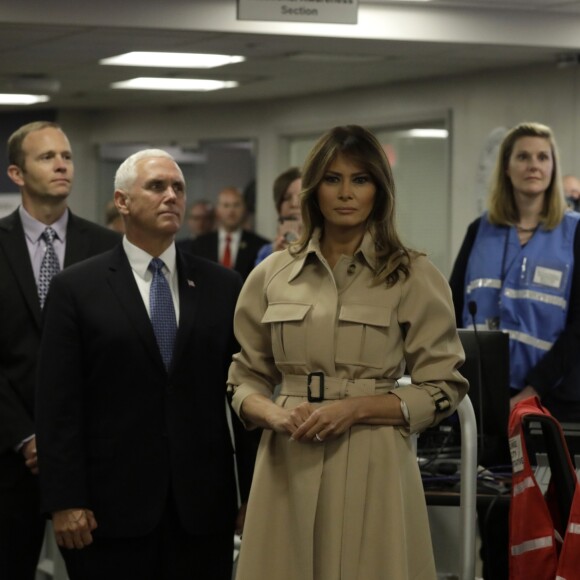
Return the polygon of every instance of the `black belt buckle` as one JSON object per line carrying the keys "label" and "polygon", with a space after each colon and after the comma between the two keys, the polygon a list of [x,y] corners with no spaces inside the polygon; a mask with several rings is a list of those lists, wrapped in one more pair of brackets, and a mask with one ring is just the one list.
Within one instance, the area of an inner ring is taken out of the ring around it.
{"label": "black belt buckle", "polygon": [[[309,402],[320,402],[324,401],[324,373],[320,371],[316,372],[312,372],[308,374],[307,387],[307,397]],[[313,377],[319,377],[319,392],[318,396],[312,395],[311,384]]]}

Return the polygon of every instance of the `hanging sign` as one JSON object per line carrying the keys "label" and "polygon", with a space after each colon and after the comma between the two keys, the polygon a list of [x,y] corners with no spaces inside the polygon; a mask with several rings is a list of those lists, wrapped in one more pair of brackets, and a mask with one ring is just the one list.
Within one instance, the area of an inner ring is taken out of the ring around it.
{"label": "hanging sign", "polygon": [[296,22],[331,23],[346,24],[357,24],[358,10],[358,0],[238,0],[238,10],[237,14],[238,20],[250,20]]}

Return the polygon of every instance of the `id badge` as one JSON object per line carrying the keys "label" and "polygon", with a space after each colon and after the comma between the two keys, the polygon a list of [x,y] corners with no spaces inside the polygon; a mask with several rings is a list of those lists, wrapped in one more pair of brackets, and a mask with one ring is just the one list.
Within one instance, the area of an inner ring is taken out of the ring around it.
{"label": "id badge", "polygon": [[541,266],[537,266],[534,272],[532,281],[535,284],[552,288],[557,289],[561,288],[564,277],[564,271]]}
{"label": "id badge", "polygon": [[562,260],[552,259],[543,257],[532,261],[524,257],[521,267],[521,281],[523,286],[541,291],[548,289],[560,296],[566,289],[569,281],[570,271],[570,264]]}

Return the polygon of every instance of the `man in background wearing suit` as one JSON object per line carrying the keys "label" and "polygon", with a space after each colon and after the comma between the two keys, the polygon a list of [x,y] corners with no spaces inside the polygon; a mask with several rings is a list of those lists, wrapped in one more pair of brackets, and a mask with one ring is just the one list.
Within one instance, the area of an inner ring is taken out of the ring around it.
{"label": "man in background wearing suit", "polygon": [[252,232],[242,229],[242,225],[246,216],[246,208],[242,192],[235,188],[229,187],[219,193],[215,211],[218,225],[218,230],[198,237],[194,240],[182,240],[179,245],[183,250],[191,253],[222,264],[226,267],[235,269],[245,280],[254,266],[257,254],[261,247],[270,241]]}
{"label": "man in background wearing suit", "polygon": [[41,121],[21,126],[8,140],[9,176],[21,192],[22,204],[14,213],[0,220],[0,578],[11,580],[34,580],[45,524],[39,510],[34,415],[34,397],[37,355],[40,338],[41,305],[52,274],[64,267],[109,249],[121,240],[118,235],[72,214],[66,207],[72,185],[74,172],[70,143],[61,128],[54,123]]}
{"label": "man in background wearing suit", "polygon": [[[233,450],[226,414],[226,374],[232,354],[238,350],[233,333],[233,311],[242,282],[239,274],[175,249],[174,237],[181,225],[185,209],[185,182],[180,168],[169,154],[160,150],[144,150],[129,157],[116,172],[114,199],[126,225],[123,243],[111,251],[55,276],[48,296],[39,362],[39,382],[37,396],[37,435],[43,512],[52,513],[54,531],[71,580],[182,579],[230,580],[237,509]],[[245,452],[242,426],[238,423],[237,457],[242,481],[248,481],[255,456]]]}

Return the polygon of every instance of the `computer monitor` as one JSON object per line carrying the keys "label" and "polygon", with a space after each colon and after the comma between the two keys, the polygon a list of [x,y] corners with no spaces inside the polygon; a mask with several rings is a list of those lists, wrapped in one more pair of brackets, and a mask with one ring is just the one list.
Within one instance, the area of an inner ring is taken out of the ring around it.
{"label": "computer monitor", "polygon": [[[469,396],[475,411],[478,434],[478,462],[486,467],[510,465],[510,459],[507,434],[509,415],[509,339],[508,334],[497,330],[485,330],[459,329],[458,333],[466,356],[465,362],[459,370],[470,382]],[[458,416],[454,413],[440,424],[421,433],[417,443],[419,456],[431,462],[438,459],[444,460],[460,457],[460,428]]]}
{"label": "computer monitor", "polygon": [[469,396],[474,408],[478,428],[479,452],[479,463],[486,465],[509,462],[509,451],[507,447],[507,436],[510,408],[509,335],[501,330],[485,330],[459,329],[458,333],[466,355],[466,360],[460,371],[470,382]]}

